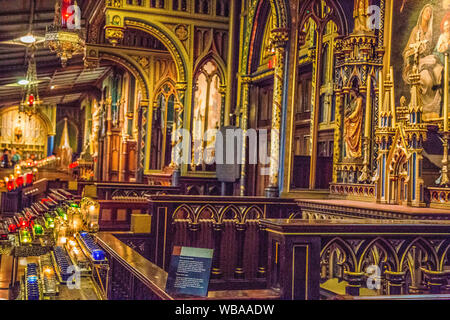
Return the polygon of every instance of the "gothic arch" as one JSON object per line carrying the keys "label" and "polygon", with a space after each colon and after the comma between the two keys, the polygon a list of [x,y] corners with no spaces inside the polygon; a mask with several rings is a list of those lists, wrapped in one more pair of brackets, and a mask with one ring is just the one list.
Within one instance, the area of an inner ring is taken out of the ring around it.
{"label": "gothic arch", "polygon": [[126,27],[141,30],[146,32],[150,34],[156,38],[164,44],[170,53],[175,63],[177,70],[177,82],[182,83],[186,83],[188,78],[188,65],[189,57],[187,53],[179,39],[168,29],[163,25],[159,23],[127,18],[125,18],[124,21]]}
{"label": "gothic arch", "polygon": [[[267,0],[253,0],[250,5],[246,29],[246,35],[243,46],[244,50],[243,58],[241,67],[244,73],[247,74],[251,71],[252,56],[255,54],[254,50],[259,30],[259,32],[264,32],[264,28],[259,27],[264,24],[268,18],[268,7]],[[289,9],[286,0],[269,0],[270,7],[273,17],[274,25],[274,29],[282,29],[286,30],[290,28],[289,19]]]}
{"label": "gothic arch", "polygon": [[[51,121],[45,113],[38,109],[36,115],[38,119],[42,122],[46,129],[48,135],[54,135],[56,131],[56,125],[54,126]],[[19,110],[19,105],[14,105],[16,106],[5,107],[7,108],[2,108],[0,114],[6,113],[6,112],[14,110]]]}
{"label": "gothic arch", "polygon": [[226,67],[222,59],[216,55],[211,53],[209,53],[199,59],[194,68],[194,74],[193,72],[194,78],[194,82],[200,68],[205,65],[208,61],[213,61],[213,63],[217,66],[217,70],[219,75],[221,85],[226,85],[226,77],[225,73]]}
{"label": "gothic arch", "polygon": [[48,135],[54,135],[56,132],[56,124],[54,127],[51,121],[46,114],[45,114],[40,110],[38,110],[37,115],[42,121],[44,124],[46,126]]}
{"label": "gothic arch", "polygon": [[277,29],[288,29],[289,27],[288,6],[285,0],[270,0],[270,3],[272,8],[272,12],[274,20],[274,28]]}
{"label": "gothic arch", "polygon": [[149,85],[148,80],[144,72],[136,62],[132,59],[126,55],[122,55],[116,52],[113,54],[108,51],[103,51],[99,46],[99,60],[103,59],[115,62],[127,70],[137,79],[145,101],[146,99],[148,102],[150,98],[149,94],[149,90],[150,86]]}
{"label": "gothic arch", "polygon": [[[347,34],[349,29],[347,21],[346,16],[342,7],[337,0],[326,0],[327,5],[333,10],[328,17],[328,20],[333,20],[336,24],[338,33],[342,35]],[[299,27],[303,26],[310,18],[316,23],[318,23],[318,19],[314,12],[311,8],[315,3],[320,3],[320,1],[314,0],[308,0],[303,2],[300,8],[299,13]]]}
{"label": "gothic arch", "polygon": [[[253,32],[251,42],[247,68],[247,72],[251,73],[255,66],[254,64],[258,62],[261,54],[261,50],[263,50],[264,42],[263,44],[264,38],[265,26],[270,20],[269,14],[270,16],[271,12],[273,16],[273,8],[268,2],[264,1],[260,1],[258,5],[255,19],[256,27]],[[261,26],[259,30],[257,26]]]}

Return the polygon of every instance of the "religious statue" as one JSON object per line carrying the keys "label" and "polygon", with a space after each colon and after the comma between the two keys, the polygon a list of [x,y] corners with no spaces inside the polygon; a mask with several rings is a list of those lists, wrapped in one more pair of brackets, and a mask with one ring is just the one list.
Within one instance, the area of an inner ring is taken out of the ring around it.
{"label": "religious statue", "polygon": [[345,144],[346,158],[355,159],[362,157],[362,141],[363,111],[363,98],[358,92],[356,88],[352,88],[350,92],[350,96],[351,100],[345,111],[344,128],[344,140]]}
{"label": "religious statue", "polygon": [[356,33],[361,32],[369,32],[371,31],[369,27],[368,26],[368,16],[369,0],[355,0],[354,3],[354,11],[353,15],[355,24],[354,28],[354,32]]}
{"label": "religious statue", "polygon": [[444,18],[441,23],[441,34],[439,38],[434,52],[440,59],[442,64],[446,63],[445,62],[444,54],[448,52],[450,48],[450,13],[448,13]]}
{"label": "religious statue", "polygon": [[403,68],[403,80],[409,84],[410,82],[409,78],[411,74],[416,73],[420,74],[420,84],[419,97],[423,107],[424,115],[424,119],[439,117],[439,113],[441,101],[441,91],[433,89],[441,83],[443,66],[438,56],[433,51],[433,46],[432,42],[433,38],[433,7],[427,3],[423,8],[419,16],[417,24],[413,29],[410,35],[409,40],[403,52],[404,65]]}

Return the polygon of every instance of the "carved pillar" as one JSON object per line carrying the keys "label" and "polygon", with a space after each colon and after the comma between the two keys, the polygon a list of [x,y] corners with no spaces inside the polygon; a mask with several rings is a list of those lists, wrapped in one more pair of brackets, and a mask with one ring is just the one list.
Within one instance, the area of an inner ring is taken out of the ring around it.
{"label": "carved pillar", "polygon": [[257,277],[260,278],[265,278],[266,276],[267,265],[268,243],[268,234],[265,226],[259,223],[258,222],[259,232],[259,253],[258,266]]}
{"label": "carved pillar", "polygon": [[443,151],[444,149],[442,163],[443,165],[442,170],[441,177],[439,182],[440,186],[448,186],[450,181],[448,175],[448,153],[449,145],[448,147],[449,137],[449,125],[448,121],[449,113],[449,56],[448,51],[446,54],[445,52],[444,85],[443,104],[444,108],[443,113]]}
{"label": "carved pillar", "polygon": [[346,288],[346,294],[353,296],[359,296],[360,292],[360,289],[362,286],[364,275],[364,273],[361,273],[344,271],[344,278],[348,283],[347,287]]}
{"label": "carved pillar", "polygon": [[187,83],[178,82],[176,86],[178,97],[178,103],[176,103],[176,127],[177,131],[172,136],[174,140],[172,142],[172,156],[175,157],[172,161],[173,163],[174,169],[172,177],[172,186],[179,186],[179,180],[181,176],[181,167],[183,164],[183,149],[182,144],[184,144],[182,136],[181,131],[184,127],[183,119],[184,115],[184,111],[185,95],[187,87]]}
{"label": "carved pillar", "polygon": [[441,294],[442,289],[443,289],[447,282],[447,272],[441,271],[433,271],[422,268],[420,269],[423,271],[426,283],[430,291],[430,294]]}
{"label": "carved pillar", "polygon": [[240,126],[243,132],[242,151],[241,169],[240,188],[240,196],[246,196],[247,162],[246,153],[247,149],[247,141],[246,136],[248,128],[248,121],[249,111],[248,107],[249,103],[249,89],[251,82],[251,78],[247,76],[243,76],[241,80],[242,82],[242,91],[243,89],[242,98],[242,104],[241,115]]}
{"label": "carved pillar", "polygon": [[388,283],[388,295],[402,295],[403,293],[403,287],[405,283],[405,272],[401,272],[385,271],[386,279]]}
{"label": "carved pillar", "polygon": [[112,100],[110,95],[106,100],[105,106],[106,110],[107,117],[106,120],[107,129],[105,142],[106,146],[106,153],[104,157],[105,163],[105,165],[103,175],[103,180],[105,181],[109,181],[110,177],[110,173],[111,153],[111,147],[112,125],[112,117],[111,110]]}
{"label": "carved pillar", "polygon": [[422,121],[423,109],[420,102],[419,93],[421,80],[416,66],[414,66],[414,72],[410,75],[411,89],[411,101],[409,109],[409,125],[405,130],[407,143],[410,149],[411,155],[409,160],[410,164],[408,170],[408,175],[410,178],[410,197],[409,201],[412,206],[421,207],[426,206],[424,199],[424,181],[422,177],[423,149],[423,144],[427,138],[427,126]]}
{"label": "carved pillar", "polygon": [[274,74],[274,87],[272,111],[271,145],[269,186],[266,190],[266,197],[279,197],[279,176],[280,154],[280,140],[281,116],[284,87],[284,76],[286,67],[285,63],[286,57],[286,48],[285,48],[289,35],[288,30],[282,29],[274,29],[272,32],[272,43],[275,50],[276,64]]}
{"label": "carved pillar", "polygon": [[144,169],[145,165],[146,147],[146,140],[148,124],[147,114],[148,112],[148,100],[142,100],[139,106],[138,112],[137,125],[138,130],[137,153],[137,164],[136,171],[137,169],[136,178],[136,182],[141,183],[143,182]]}
{"label": "carved pillar", "polygon": [[342,90],[336,91],[335,118],[334,146],[334,151],[333,149],[334,154],[333,177],[333,182],[336,183],[338,182],[338,167],[336,164],[340,161],[341,157],[341,152],[342,134],[343,136],[342,127],[343,129],[342,122],[342,117],[343,97]]}
{"label": "carved pillar", "polygon": [[243,268],[244,258],[244,251],[245,237],[246,225],[245,223],[237,222],[235,226],[236,228],[236,232],[237,254],[236,265],[235,269],[234,276],[237,279],[244,279],[245,277],[245,273]]}
{"label": "carved pillar", "polygon": [[222,223],[214,223],[213,227],[214,245],[214,254],[213,258],[212,265],[211,277],[214,279],[219,279],[222,277],[222,273],[220,264],[221,248],[222,235],[223,231],[223,227],[224,227]]}
{"label": "carved pillar", "polygon": [[363,149],[364,156],[363,165],[363,169],[361,174],[359,178],[358,177],[359,182],[365,183],[370,180],[371,176],[370,159],[370,155],[372,135],[371,136],[372,130],[372,105],[371,100],[372,92],[371,81],[372,79],[370,73],[367,77],[366,99],[365,122],[364,126]]}
{"label": "carved pillar", "polygon": [[191,241],[191,245],[192,247],[196,247],[198,242],[198,239],[201,228],[200,229],[200,224],[197,222],[192,222],[190,221],[188,225],[188,230],[190,231]]}
{"label": "carved pillar", "polygon": [[121,138],[119,164],[119,181],[125,181],[126,172],[127,154],[127,125],[125,117],[125,100],[123,97],[120,101],[118,108],[119,108],[119,126],[122,130],[121,134]]}
{"label": "carved pillar", "polygon": [[225,109],[227,88],[226,86],[220,86],[219,91],[219,92],[221,95],[221,110],[220,123],[220,127],[224,126],[225,120]]}

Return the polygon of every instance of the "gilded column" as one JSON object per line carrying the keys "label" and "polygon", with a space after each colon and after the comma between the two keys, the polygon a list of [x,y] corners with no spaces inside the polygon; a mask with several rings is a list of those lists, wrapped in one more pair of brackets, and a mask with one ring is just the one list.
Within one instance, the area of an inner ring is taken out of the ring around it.
{"label": "gilded column", "polygon": [[105,181],[109,181],[110,177],[111,147],[112,125],[112,112],[111,114],[112,99],[110,95],[106,100],[106,106],[107,119],[106,146],[106,153],[104,158],[106,159],[106,164],[104,168],[103,176],[103,180]]}
{"label": "gilded column", "polygon": [[226,100],[227,86],[221,86],[220,85],[219,92],[221,95],[221,108],[220,125],[221,127],[225,125],[225,123],[229,123],[229,119],[226,119],[224,116],[229,114],[229,112],[227,113],[225,109],[230,109],[225,107],[226,103]]}
{"label": "gilded column", "polygon": [[335,123],[334,142],[334,151],[333,149],[334,154],[333,177],[333,182],[336,183],[338,182],[338,167],[336,164],[340,161],[341,157],[342,130],[343,126],[342,127],[342,122],[343,94],[341,90],[337,91],[336,92],[335,119]]}
{"label": "gilded column", "polygon": [[119,105],[119,128],[122,128],[121,137],[119,164],[119,181],[125,181],[126,177],[127,150],[127,134],[126,127],[125,110],[126,102],[124,98],[122,98]]}
{"label": "gilded column", "polygon": [[172,149],[173,150],[172,155],[176,159],[172,159],[174,169],[172,177],[172,186],[179,186],[179,179],[181,175],[181,167],[183,163],[183,137],[180,130],[182,130],[184,125],[183,121],[184,113],[184,109],[185,95],[187,87],[187,84],[183,82],[179,82],[176,86],[178,97],[178,101],[175,106],[176,108],[175,112],[177,116],[176,123],[176,127],[177,131],[173,134]]}
{"label": "gilded column", "polygon": [[449,110],[449,54],[445,52],[444,75],[444,85],[443,104],[444,108],[443,113],[443,148],[444,152],[442,162],[443,166],[439,185],[443,186],[447,186],[449,184],[448,169],[448,153],[449,145],[448,147],[449,137],[449,128],[448,124]]}
{"label": "gilded column", "polygon": [[266,189],[266,197],[279,197],[279,173],[280,151],[280,140],[281,116],[284,86],[283,86],[285,70],[286,66],[285,65],[286,45],[289,33],[284,29],[274,29],[272,32],[272,45],[274,46],[275,52],[276,63],[274,75],[274,89],[272,111],[271,145],[270,168],[269,186]]}
{"label": "gilded column", "polygon": [[243,76],[241,79],[242,87],[242,106],[241,111],[240,126],[243,132],[242,151],[241,167],[240,190],[240,196],[245,196],[246,194],[247,167],[246,151],[247,149],[247,141],[246,136],[248,128],[248,124],[249,108],[248,109],[249,101],[249,89],[251,82],[251,78],[247,76]]}
{"label": "gilded column", "polygon": [[138,154],[137,159],[138,159],[136,180],[138,183],[142,183],[144,178],[144,173],[145,161],[147,149],[146,145],[147,143],[148,117],[149,100],[141,100],[138,111],[137,125],[138,129],[138,141],[137,146]]}

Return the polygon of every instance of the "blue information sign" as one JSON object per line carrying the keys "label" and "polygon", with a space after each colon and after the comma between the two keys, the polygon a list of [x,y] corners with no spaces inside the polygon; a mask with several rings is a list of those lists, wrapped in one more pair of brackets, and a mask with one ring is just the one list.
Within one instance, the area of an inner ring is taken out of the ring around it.
{"label": "blue information sign", "polygon": [[199,296],[206,297],[208,293],[208,288],[210,276],[213,254],[213,249],[183,247],[175,246],[174,248],[168,273],[168,277],[166,285],[166,291],[170,293],[177,294]]}

